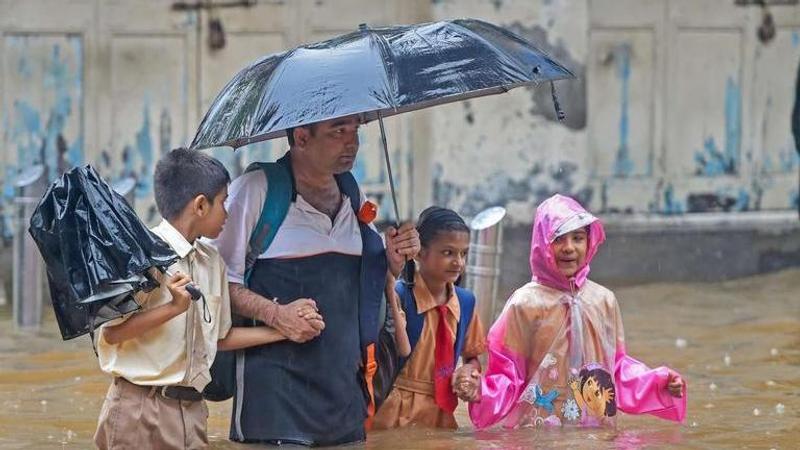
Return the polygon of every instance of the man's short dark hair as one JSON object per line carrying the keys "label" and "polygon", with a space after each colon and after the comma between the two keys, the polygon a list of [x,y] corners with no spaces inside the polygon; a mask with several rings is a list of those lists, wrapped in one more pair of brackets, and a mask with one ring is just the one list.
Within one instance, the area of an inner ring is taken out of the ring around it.
{"label": "man's short dark hair", "polygon": [[154,177],[154,193],[156,205],[161,216],[168,220],[176,218],[190,201],[199,195],[204,195],[212,205],[215,197],[230,181],[230,175],[222,163],[216,159],[199,151],[182,148],[177,148],[166,154],[156,165]]}
{"label": "man's short dark hair", "polygon": [[286,131],[287,139],[289,146],[292,147],[295,145],[295,142],[293,134],[294,128],[289,128],[284,131]]}

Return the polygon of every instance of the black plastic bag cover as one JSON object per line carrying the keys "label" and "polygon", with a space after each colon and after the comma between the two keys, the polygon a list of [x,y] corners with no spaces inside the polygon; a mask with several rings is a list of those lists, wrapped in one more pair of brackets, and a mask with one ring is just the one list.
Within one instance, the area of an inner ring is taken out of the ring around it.
{"label": "black plastic bag cover", "polygon": [[31,217],[29,231],[37,245],[46,265],[51,298],[63,339],[70,339],[91,331],[102,323],[139,308],[133,298],[133,293],[155,286],[147,272],[152,268],[164,270],[179,258],[166,243],[148,230],[122,196],[112,190],[90,165],[73,168],[50,186]]}
{"label": "black plastic bag cover", "polygon": [[218,95],[203,120],[191,146],[198,149],[219,146],[239,147],[250,143],[282,136],[287,128],[360,113],[364,122],[376,119],[378,112],[384,117],[445,103],[505,92],[512,88],[560,79],[575,78],[570,71],[527,41],[504,29],[480,20],[465,19],[385,28],[361,27],[359,31],[289,51],[266,56],[239,72]]}

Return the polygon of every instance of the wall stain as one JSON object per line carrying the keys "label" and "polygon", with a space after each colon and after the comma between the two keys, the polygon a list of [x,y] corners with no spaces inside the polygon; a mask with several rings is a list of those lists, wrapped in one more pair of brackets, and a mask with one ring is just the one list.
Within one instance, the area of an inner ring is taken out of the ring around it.
{"label": "wall stain", "polygon": [[171,122],[171,118],[167,109],[162,107],[159,123],[159,159],[168,153],[171,149],[171,137],[172,131]]}
{"label": "wall stain", "polygon": [[[15,182],[20,172],[35,164],[44,164],[46,182],[52,181],[69,168],[82,163],[84,152],[83,123],[83,44],[80,37],[70,35],[57,39],[58,43],[52,43],[53,36],[18,35],[5,37],[11,59],[16,57],[16,76],[24,84],[41,77],[41,84],[30,89],[11,90],[13,113],[3,113],[4,141],[8,147],[7,152],[16,154],[16,159],[6,163],[2,197],[2,236],[6,238],[12,235],[11,217],[16,209],[10,201],[16,196]],[[67,131],[68,125],[74,125],[75,131]],[[71,53],[62,51],[63,48],[71,49]],[[31,90],[35,95],[27,95]],[[70,132],[77,133],[70,137]]]}
{"label": "wall stain", "polygon": [[713,136],[706,137],[702,151],[696,151],[694,157],[696,165],[695,174],[703,176],[735,175],[738,170],[738,165],[741,128],[741,95],[739,86],[729,76],[726,82],[725,101],[724,149],[720,150]]}
{"label": "wall stain", "polygon": [[629,136],[629,91],[631,46],[628,43],[617,46],[614,52],[617,69],[617,76],[620,81],[620,87],[621,95],[620,104],[619,137],[620,140],[616,155],[613,171],[614,175],[620,177],[627,177],[631,175],[633,171],[634,165],[630,156],[630,152],[628,144]]}
{"label": "wall stain", "polygon": [[532,97],[534,104],[528,113],[532,115],[540,115],[550,121],[556,122],[575,130],[585,130],[587,119],[587,103],[586,98],[585,65],[575,59],[559,40],[558,45],[550,45],[547,30],[538,25],[526,26],[517,21],[506,26],[507,29],[532,42],[536,42],[538,48],[561,63],[575,74],[576,78],[568,80],[560,80],[555,83],[558,93],[559,101],[566,115],[564,121],[559,121],[554,108],[550,90],[542,86],[535,86],[526,88]]}
{"label": "wall stain", "polygon": [[684,204],[675,198],[674,189],[672,184],[667,184],[663,194],[664,206],[662,213],[667,214],[683,214],[685,211]]}
{"label": "wall stain", "polygon": [[139,165],[134,175],[137,181],[135,198],[148,198],[152,192],[152,184],[154,164],[153,148],[150,133],[149,101],[145,100],[142,113],[142,123],[141,127],[135,136],[136,148],[136,153],[139,159]]}
{"label": "wall stain", "polygon": [[443,180],[445,174],[442,164],[437,164],[434,169],[434,186],[433,193],[435,205],[449,205],[465,216],[473,216],[489,206],[504,206],[513,201],[520,202],[533,202],[534,207],[556,192],[571,196],[583,204],[589,204],[595,192],[590,186],[578,187],[575,181],[578,166],[574,163],[565,161],[545,168],[539,162],[532,165],[524,177],[513,179],[504,172],[499,170],[491,174],[478,183],[468,186],[462,186]]}

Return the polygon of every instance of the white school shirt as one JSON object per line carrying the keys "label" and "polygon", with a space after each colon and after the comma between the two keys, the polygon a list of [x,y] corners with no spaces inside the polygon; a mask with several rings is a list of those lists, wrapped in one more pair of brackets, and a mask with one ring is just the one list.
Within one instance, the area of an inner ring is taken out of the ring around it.
{"label": "white school shirt", "polygon": [[[231,327],[231,316],[229,295],[224,262],[217,251],[209,243],[197,240],[192,245],[169,222],[165,220],[151,230],[170,246],[181,259],[169,268],[173,272],[179,271],[189,274],[196,287],[204,294],[211,317],[211,323],[204,322],[202,300],[192,301],[188,310],[174,317],[163,324],[138,336],[115,345],[109,344],[103,337],[102,331],[98,333],[97,346],[98,360],[103,371],[114,376],[122,377],[135,384],[148,386],[173,385],[191,386],[201,391],[211,379],[209,370],[217,352],[217,341],[227,335]],[[161,286],[147,293],[139,292],[134,296],[144,311],[171,302],[172,297],[164,283],[166,277],[156,270]],[[107,322],[103,327],[120,324],[132,315],[127,316]]]}
{"label": "white school shirt", "polygon": [[[285,219],[267,250],[258,257],[259,259],[272,258],[296,258],[327,253],[339,253],[349,255],[361,255],[363,248],[358,220],[348,197],[343,194],[340,206],[334,219],[319,211],[297,194],[296,201],[290,203]],[[227,265],[228,280],[235,283],[244,284],[245,260],[250,236],[260,216],[267,193],[267,179],[263,170],[255,170],[246,173],[235,179],[229,187],[229,194],[226,204],[228,218],[219,237],[213,241]],[[362,193],[360,205],[366,200]]]}

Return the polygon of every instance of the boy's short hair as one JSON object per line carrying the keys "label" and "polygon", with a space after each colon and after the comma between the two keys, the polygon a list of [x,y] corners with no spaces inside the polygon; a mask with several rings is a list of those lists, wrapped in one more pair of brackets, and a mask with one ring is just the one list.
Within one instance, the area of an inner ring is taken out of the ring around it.
{"label": "boy's short hair", "polygon": [[154,195],[157,208],[162,217],[168,220],[175,219],[190,201],[199,195],[204,195],[212,205],[215,197],[230,181],[230,174],[220,161],[199,151],[182,148],[177,148],[166,154],[156,165],[154,177]]}

